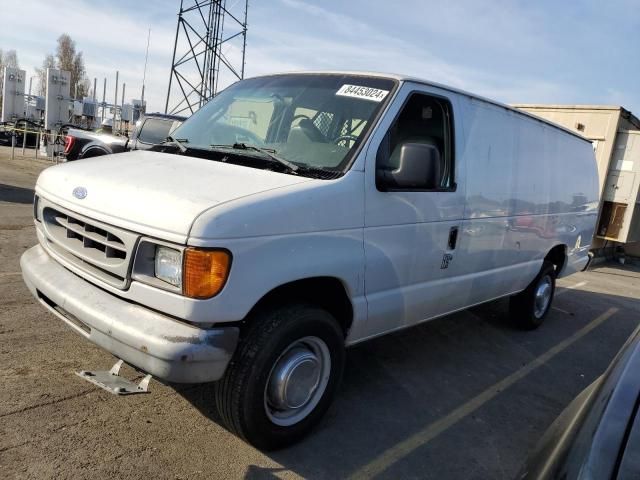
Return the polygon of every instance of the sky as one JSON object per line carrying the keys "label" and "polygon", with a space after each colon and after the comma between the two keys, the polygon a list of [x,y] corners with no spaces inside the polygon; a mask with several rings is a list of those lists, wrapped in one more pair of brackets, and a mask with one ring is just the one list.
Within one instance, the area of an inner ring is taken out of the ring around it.
{"label": "sky", "polygon": [[[406,0],[387,1],[375,0],[250,0],[249,5],[245,77],[268,73],[314,69],[361,70],[407,74],[455,87],[507,103],[599,104],[621,105],[640,116],[640,0],[574,0],[567,2],[552,0],[458,0],[454,1]],[[107,101],[114,99],[115,71],[126,85],[127,99],[140,98],[143,77],[147,31],[151,29],[145,96],[149,111],[164,111],[179,7],[179,0],[55,0],[23,0],[4,4],[0,20],[0,49],[17,51],[21,67],[31,75],[47,53],[54,52],[59,34],[69,33],[83,53],[89,78],[98,78],[98,92],[101,97],[103,79],[107,77]],[[223,50],[230,59],[238,61],[238,44],[231,42]],[[239,9],[239,0],[226,0],[231,10]],[[221,77],[220,88],[231,82],[231,75]]]}

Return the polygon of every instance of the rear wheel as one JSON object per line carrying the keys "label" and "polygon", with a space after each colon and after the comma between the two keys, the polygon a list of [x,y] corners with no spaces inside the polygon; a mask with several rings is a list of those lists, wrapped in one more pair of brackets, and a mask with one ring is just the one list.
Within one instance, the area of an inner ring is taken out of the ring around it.
{"label": "rear wheel", "polygon": [[540,272],[534,280],[525,290],[518,294],[511,297],[510,302],[510,315],[516,324],[522,328],[530,330],[538,327],[542,324],[550,309],[555,291],[555,283],[556,273],[554,265],[551,262],[545,261]]}
{"label": "rear wheel", "polygon": [[253,318],[223,378],[216,385],[216,405],[227,428],[258,448],[266,450],[284,447],[302,438],[319,422],[330,405],[340,381],[344,365],[344,342],[343,333],[336,320],[327,312],[317,307],[305,305],[296,305],[272,309],[259,313]]}

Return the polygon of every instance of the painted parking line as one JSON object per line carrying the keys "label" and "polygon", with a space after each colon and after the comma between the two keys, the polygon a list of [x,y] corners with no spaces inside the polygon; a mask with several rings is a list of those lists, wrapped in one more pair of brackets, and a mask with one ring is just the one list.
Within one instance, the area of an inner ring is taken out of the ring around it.
{"label": "painted parking line", "polygon": [[[559,291],[556,291],[554,296],[558,296],[568,292],[579,288],[587,284],[589,282],[585,281],[581,281],[583,282],[576,283],[576,284],[565,287],[559,287],[563,289]],[[564,314],[571,315],[571,313],[555,306],[552,306],[552,309],[560,312]]]}
{"label": "painted parking line", "polygon": [[375,459],[361,468],[351,475],[352,480],[370,478],[381,473],[419,448],[435,438],[466,417],[477,410],[502,392],[547,362],[582,338],[620,310],[616,308],[610,308],[575,333],[502,380],[496,383],[453,411],[397,444],[383,452]]}
{"label": "painted parking line", "polygon": [[558,296],[566,293],[572,290],[577,289],[587,284],[589,282],[585,281],[583,281],[576,284],[570,286],[564,287],[559,287],[564,289],[563,290],[557,291],[554,296]]}
{"label": "painted parking line", "polygon": [[554,307],[551,308],[554,310],[560,312],[567,315],[571,315],[571,313],[570,312],[560,308],[554,306]]}

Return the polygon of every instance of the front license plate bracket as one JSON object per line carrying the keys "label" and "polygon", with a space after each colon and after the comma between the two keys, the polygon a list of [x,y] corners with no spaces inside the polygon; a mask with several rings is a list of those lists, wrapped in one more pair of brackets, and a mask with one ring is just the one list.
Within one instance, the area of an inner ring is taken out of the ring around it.
{"label": "front license plate bracket", "polygon": [[74,373],[79,377],[115,395],[128,395],[146,393],[150,393],[148,388],[152,375],[148,374],[138,383],[128,380],[120,375],[120,370],[123,364],[123,360],[119,360],[109,371],[91,371],[85,370]]}

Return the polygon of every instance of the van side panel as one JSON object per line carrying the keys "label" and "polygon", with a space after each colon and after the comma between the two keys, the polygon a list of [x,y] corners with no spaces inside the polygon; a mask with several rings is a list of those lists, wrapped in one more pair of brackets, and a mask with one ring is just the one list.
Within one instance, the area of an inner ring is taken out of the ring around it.
{"label": "van side panel", "polygon": [[[585,267],[595,227],[598,203],[597,172],[593,149],[590,143],[558,128],[510,109],[468,96],[445,93],[454,105],[456,124],[456,161],[458,192],[464,195],[464,211],[460,217],[441,200],[451,194],[444,192],[401,193],[377,192],[374,185],[375,153],[379,141],[390,121],[387,117],[381,123],[381,130],[375,133],[367,153],[365,203],[366,296],[369,309],[367,323],[353,330],[350,340],[356,342],[523,290],[537,276],[546,255],[557,245],[564,245],[567,258],[560,277]],[[450,227],[460,224],[457,249],[447,250],[446,235]],[[446,270],[439,268],[443,253],[450,253],[452,257]],[[443,211],[454,215],[444,218]],[[391,105],[390,113],[399,106]]]}
{"label": "van side panel", "polygon": [[[478,100],[466,98],[461,100],[465,129],[464,148],[462,152],[468,169],[466,205],[460,240],[460,253],[466,257],[466,266],[469,274],[474,273],[476,281],[466,291],[467,301],[470,305],[520,290],[526,286],[533,272],[539,269],[537,262],[524,263],[532,260],[524,255],[522,249],[513,248],[508,239],[510,223],[509,216],[513,208],[514,192],[520,187],[515,183],[520,174],[520,164],[517,160],[518,140],[518,127],[516,114],[507,110]],[[517,264],[520,268],[510,268]]]}
{"label": "van side panel", "polygon": [[499,106],[468,98],[463,102],[466,143],[464,154],[468,170],[467,181],[467,198],[461,244],[470,260],[468,265],[482,274],[478,281],[490,287],[471,291],[470,304],[482,301],[481,296],[502,296],[524,289],[538,272],[545,256],[555,245],[565,245],[568,257],[566,267],[561,273],[569,273],[586,264],[588,251],[594,231],[598,207],[597,173],[593,149],[589,143],[554,127]]}

